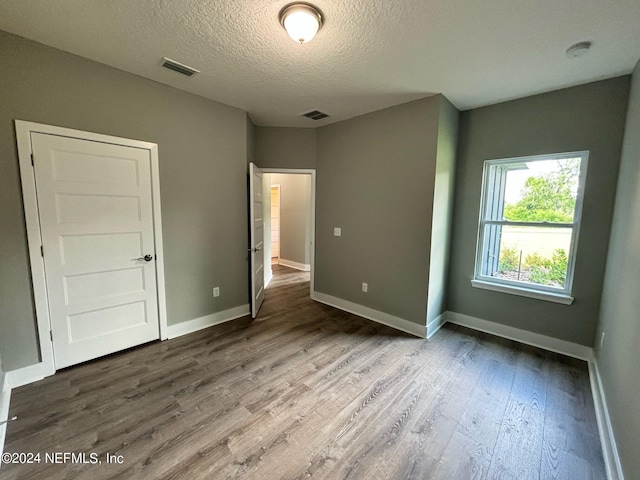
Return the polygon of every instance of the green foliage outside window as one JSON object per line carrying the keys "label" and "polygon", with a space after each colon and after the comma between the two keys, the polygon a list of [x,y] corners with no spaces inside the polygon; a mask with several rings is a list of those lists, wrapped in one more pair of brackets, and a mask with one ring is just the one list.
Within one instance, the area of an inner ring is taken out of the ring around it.
{"label": "green foliage outside window", "polygon": [[[519,202],[504,205],[503,219],[511,221],[523,222],[573,223],[576,201],[577,187],[580,170],[580,159],[559,161],[558,170],[542,175],[529,177],[526,181]],[[550,259],[535,252],[529,254],[521,261],[521,251],[503,244],[500,252],[499,273],[514,279],[517,273],[517,280],[552,286],[565,286],[568,258],[565,249],[555,249]]]}
{"label": "green foliage outside window", "polygon": [[524,263],[530,270],[530,280],[535,283],[556,286],[563,286],[565,282],[568,258],[565,249],[556,249],[553,253],[551,259],[542,257],[536,253],[527,255]]}
{"label": "green foliage outside window", "polygon": [[513,271],[518,269],[520,260],[520,254],[515,247],[505,247],[500,250],[499,269],[501,271]]}
{"label": "green foliage outside window", "polygon": [[526,180],[522,193],[522,197],[517,203],[505,205],[503,216],[507,221],[572,223],[576,200],[576,189],[579,176],[580,162],[577,158],[574,162],[566,161],[555,171],[542,176],[530,177]]}
{"label": "green foliage outside window", "polygon": [[526,281],[542,285],[546,285],[558,287],[564,286],[566,278],[568,259],[567,252],[563,249],[556,249],[550,258],[544,257],[536,252],[526,255],[521,265],[520,262],[520,251],[513,247],[503,247],[500,253],[499,269],[498,273],[503,275],[513,272],[513,279],[516,279],[515,274],[518,273],[517,280]]}

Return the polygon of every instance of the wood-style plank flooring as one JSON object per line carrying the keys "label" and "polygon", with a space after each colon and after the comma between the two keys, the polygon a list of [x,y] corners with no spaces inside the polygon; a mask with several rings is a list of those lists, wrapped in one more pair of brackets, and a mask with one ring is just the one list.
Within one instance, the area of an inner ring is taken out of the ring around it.
{"label": "wood-style plank flooring", "polygon": [[[258,320],[244,318],[165,342],[157,342],[65,370],[39,382],[12,391],[10,415],[19,419],[9,424],[4,452],[41,452],[41,464],[1,466],[1,479],[309,479],[577,479],[605,479],[605,475],[586,363],[448,324],[432,340],[421,340],[309,300],[308,274],[277,266]],[[78,463],[45,463],[45,454],[66,452],[97,455],[102,464]],[[120,455],[121,463],[106,463],[106,455]]]}

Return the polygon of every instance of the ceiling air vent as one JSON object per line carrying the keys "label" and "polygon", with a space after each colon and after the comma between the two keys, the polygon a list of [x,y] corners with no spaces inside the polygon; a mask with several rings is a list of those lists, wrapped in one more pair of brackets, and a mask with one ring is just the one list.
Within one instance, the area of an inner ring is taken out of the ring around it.
{"label": "ceiling air vent", "polygon": [[318,110],[314,110],[309,112],[302,114],[302,116],[309,118],[313,120],[320,120],[329,117],[329,115]]}
{"label": "ceiling air vent", "polygon": [[166,68],[187,76],[191,76],[200,72],[196,69],[183,64],[171,59],[164,56],[162,66]]}

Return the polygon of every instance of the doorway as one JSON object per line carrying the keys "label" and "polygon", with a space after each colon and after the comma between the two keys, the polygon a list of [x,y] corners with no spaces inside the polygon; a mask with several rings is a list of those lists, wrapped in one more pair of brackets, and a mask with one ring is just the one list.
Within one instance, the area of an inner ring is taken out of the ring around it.
{"label": "doorway", "polygon": [[41,358],[41,363],[28,367],[44,377],[56,370],[163,337],[166,321],[159,193],[157,145],[149,143],[16,120],[16,128]]}
{"label": "doorway", "polygon": [[263,178],[263,187],[267,187],[270,192],[270,205],[265,205],[265,223],[270,224],[265,230],[264,246],[265,252],[265,286],[271,280],[276,265],[286,267],[305,272],[310,272],[312,264],[311,257],[313,247],[312,226],[312,179],[310,174],[304,173],[292,173],[270,172],[265,171]]}
{"label": "doorway", "polygon": [[[271,188],[272,174],[290,174],[294,177],[300,177],[304,178],[308,194],[304,197],[304,201],[307,206],[304,210],[305,233],[302,244],[296,243],[306,254],[301,262],[291,260],[289,266],[309,271],[309,296],[314,290],[315,228],[315,197],[316,173],[314,169],[293,169],[261,168],[252,162],[249,163],[249,235],[250,297],[252,318],[256,318],[261,304],[264,299],[264,290],[273,276],[271,265]],[[285,237],[284,227],[282,223],[283,207],[285,192],[281,183],[280,209],[281,217],[279,245],[279,264],[283,264],[283,252],[283,241]]]}

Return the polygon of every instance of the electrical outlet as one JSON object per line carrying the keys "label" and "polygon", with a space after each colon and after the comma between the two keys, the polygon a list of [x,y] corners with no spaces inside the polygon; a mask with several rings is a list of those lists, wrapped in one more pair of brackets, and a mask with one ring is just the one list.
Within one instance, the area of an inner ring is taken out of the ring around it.
{"label": "electrical outlet", "polygon": [[213,297],[219,297],[220,295],[220,288],[218,287],[214,287],[213,290]]}
{"label": "electrical outlet", "polygon": [[368,292],[368,284],[363,282],[362,285],[362,292]]}
{"label": "electrical outlet", "polygon": [[605,332],[603,332],[601,333],[600,348],[604,347],[603,346],[605,337]]}

